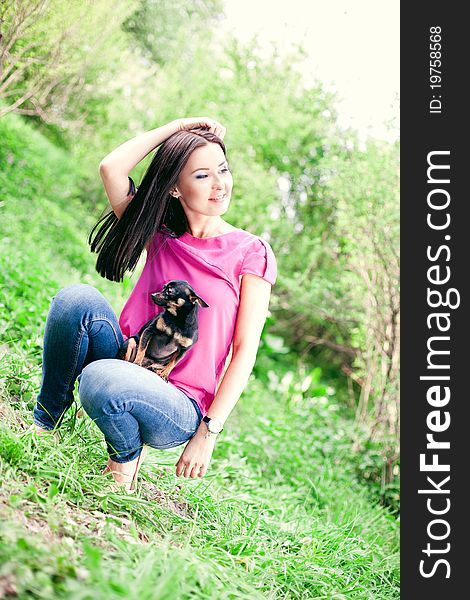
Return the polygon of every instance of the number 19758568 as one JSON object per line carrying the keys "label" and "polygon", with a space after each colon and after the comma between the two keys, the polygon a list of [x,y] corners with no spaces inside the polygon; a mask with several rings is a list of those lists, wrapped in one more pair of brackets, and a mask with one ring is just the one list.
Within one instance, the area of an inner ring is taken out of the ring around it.
{"label": "number 19758568", "polygon": [[441,65],[441,27],[439,26],[434,26],[430,28],[430,37],[429,35],[430,42],[429,46],[430,50],[429,55],[430,60],[429,63],[430,67],[429,74],[430,89],[441,88],[441,77],[442,73],[440,69]]}

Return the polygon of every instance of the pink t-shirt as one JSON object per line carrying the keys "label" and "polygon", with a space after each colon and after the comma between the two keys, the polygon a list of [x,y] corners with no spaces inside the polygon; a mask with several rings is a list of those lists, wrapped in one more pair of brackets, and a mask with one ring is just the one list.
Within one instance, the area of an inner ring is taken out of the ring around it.
{"label": "pink t-shirt", "polygon": [[150,294],[161,290],[169,280],[186,280],[210,308],[199,307],[198,315],[198,340],[186,353],[170,373],[168,381],[197,402],[203,415],[207,414],[216,392],[232,342],[239,303],[241,275],[251,273],[260,276],[273,285],[277,275],[276,259],[268,242],[240,228],[224,234],[208,238],[197,238],[186,232],[177,239],[159,232],[152,239],[143,271],[120,314],[119,323],[125,338],[135,335],[145,323],[164,310],[152,302]]}

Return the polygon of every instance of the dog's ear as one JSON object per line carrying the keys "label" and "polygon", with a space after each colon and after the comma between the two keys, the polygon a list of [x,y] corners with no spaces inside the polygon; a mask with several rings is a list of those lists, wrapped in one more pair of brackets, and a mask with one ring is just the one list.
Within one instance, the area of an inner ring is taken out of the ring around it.
{"label": "dog's ear", "polygon": [[201,297],[196,294],[190,294],[190,300],[194,305],[196,302],[202,307],[209,307],[209,306]]}

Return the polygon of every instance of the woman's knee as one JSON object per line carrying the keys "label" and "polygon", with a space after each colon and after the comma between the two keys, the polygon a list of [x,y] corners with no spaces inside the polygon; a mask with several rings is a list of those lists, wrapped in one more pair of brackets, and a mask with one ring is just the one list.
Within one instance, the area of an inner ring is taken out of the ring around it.
{"label": "woman's knee", "polygon": [[67,286],[59,290],[52,300],[50,311],[50,318],[62,321],[65,319],[71,326],[75,324],[80,324],[84,325],[86,321],[95,316],[112,315],[112,310],[107,301],[99,290],[88,284],[82,284],[80,283]]}
{"label": "woman's knee", "polygon": [[79,283],[66,286],[60,289],[52,298],[55,302],[64,303],[70,305],[76,303],[81,303],[101,295],[101,293],[94,287],[88,284]]}
{"label": "woman's knee", "polygon": [[92,362],[86,366],[78,377],[79,390],[79,395],[81,403],[84,409],[90,417],[96,418],[104,414],[115,414],[123,411],[121,393],[122,389],[119,382],[119,378],[116,375],[116,371],[123,362],[117,359],[101,359]]}

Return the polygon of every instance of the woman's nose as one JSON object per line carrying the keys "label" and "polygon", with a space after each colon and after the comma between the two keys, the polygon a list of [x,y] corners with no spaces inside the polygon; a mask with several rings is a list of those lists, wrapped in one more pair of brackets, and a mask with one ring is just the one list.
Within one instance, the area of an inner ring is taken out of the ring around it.
{"label": "woman's nose", "polygon": [[214,187],[218,188],[219,189],[223,188],[224,186],[222,178],[218,175],[216,175],[215,180]]}

